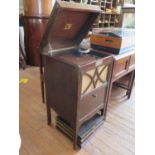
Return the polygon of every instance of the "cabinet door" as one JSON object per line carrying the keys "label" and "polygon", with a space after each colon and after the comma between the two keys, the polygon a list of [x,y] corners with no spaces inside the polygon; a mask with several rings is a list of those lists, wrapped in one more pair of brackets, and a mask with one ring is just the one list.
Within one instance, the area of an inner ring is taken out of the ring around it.
{"label": "cabinet door", "polygon": [[105,97],[108,83],[109,77],[109,64],[102,64],[99,66],[94,66],[88,69],[84,72],[82,73],[81,90],[81,95],[79,107],[79,117],[80,121],[83,121],[85,119],[87,119],[94,115],[98,110],[103,109],[105,101]]}
{"label": "cabinet door", "polygon": [[96,67],[93,68],[89,70],[82,74],[82,81],[81,94],[84,95],[103,85],[107,83],[108,67],[110,66],[107,64],[103,64],[103,65]]}
{"label": "cabinet door", "polygon": [[114,61],[113,76],[113,80],[116,80],[123,76],[127,73],[129,68],[129,64],[130,56],[126,56],[128,57],[121,58]]}
{"label": "cabinet door", "polygon": [[96,112],[104,107],[104,101],[106,93],[106,87],[102,86],[92,91],[86,95],[82,96],[80,101],[79,110],[79,117],[80,121],[84,121],[82,120],[84,119],[91,116],[96,113]]}

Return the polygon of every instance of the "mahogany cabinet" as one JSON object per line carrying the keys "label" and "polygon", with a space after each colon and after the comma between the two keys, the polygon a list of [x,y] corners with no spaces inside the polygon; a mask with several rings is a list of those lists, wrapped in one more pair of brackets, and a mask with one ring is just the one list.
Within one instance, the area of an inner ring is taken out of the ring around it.
{"label": "mahogany cabinet", "polygon": [[50,107],[69,124],[74,131],[75,139],[74,145],[77,145],[76,141],[80,126],[86,121],[95,115],[96,113],[101,112],[101,115],[103,115],[104,107],[105,107],[107,91],[111,73],[112,61],[112,56],[109,56],[92,51],[88,54],[85,54],[81,56],[76,56],[77,50],[73,50],[69,51],[65,51],[64,50],[65,54],[51,57],[47,56],[44,57],[44,76],[45,84],[46,100],[48,116],[48,124],[51,124],[51,114]]}
{"label": "mahogany cabinet", "polygon": [[71,125],[71,127],[75,127],[75,123],[77,119],[78,125],[79,125],[92,116],[99,110],[102,110],[104,106],[104,102],[109,79],[110,75],[110,71],[112,62],[112,57],[105,55],[101,55],[96,58],[97,53],[91,51],[91,53],[79,57],[78,58],[74,52],[70,51],[70,53],[61,55],[62,56],[46,57],[44,59],[44,73],[46,92],[46,97],[48,106],[52,107],[55,111]]}
{"label": "mahogany cabinet", "polygon": [[100,113],[100,114],[103,119],[103,113],[105,106],[106,102],[106,96],[108,91],[110,76],[111,78],[112,57],[106,54],[100,53],[94,50],[88,49],[84,49],[79,45],[83,39],[88,33],[88,32],[97,18],[101,11],[98,6],[84,5],[77,3],[72,3],[61,1],[57,1],[50,16],[49,21],[45,30],[40,44],[41,58],[41,62],[40,71],[41,75],[42,87],[45,93],[45,98],[47,109],[47,115],[48,125],[52,124],[51,123],[51,108],[62,118],[68,123],[73,130],[74,143],[74,148],[78,147],[77,146],[77,139],[80,126],[89,119],[93,117],[96,113]]}

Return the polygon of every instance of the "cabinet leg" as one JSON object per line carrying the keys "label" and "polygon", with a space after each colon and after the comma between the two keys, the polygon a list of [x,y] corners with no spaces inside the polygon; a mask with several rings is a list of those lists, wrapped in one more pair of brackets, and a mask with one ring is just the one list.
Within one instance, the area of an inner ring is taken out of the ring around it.
{"label": "cabinet leg", "polygon": [[45,103],[45,99],[44,88],[44,83],[45,82],[41,81],[41,86],[42,98],[42,102]]}
{"label": "cabinet leg", "polygon": [[44,90],[45,92],[44,88],[44,84],[43,73],[44,75],[43,68],[43,58],[41,54],[40,55],[40,78],[41,84],[40,82],[41,86],[42,100],[43,103],[45,103],[45,93]]}
{"label": "cabinet leg", "polygon": [[77,141],[78,137],[78,132],[79,128],[77,127],[76,126],[75,130],[73,144],[73,149],[76,150],[78,149]]}
{"label": "cabinet leg", "polygon": [[104,111],[103,110],[104,120],[106,120],[107,112],[107,108],[110,101],[110,98],[113,84],[114,83],[110,82],[109,86],[106,97]]}
{"label": "cabinet leg", "polygon": [[49,106],[47,104],[47,121],[48,125],[51,125],[51,110]]}
{"label": "cabinet leg", "polygon": [[74,139],[73,147],[76,151],[78,149],[77,142],[77,135]]}

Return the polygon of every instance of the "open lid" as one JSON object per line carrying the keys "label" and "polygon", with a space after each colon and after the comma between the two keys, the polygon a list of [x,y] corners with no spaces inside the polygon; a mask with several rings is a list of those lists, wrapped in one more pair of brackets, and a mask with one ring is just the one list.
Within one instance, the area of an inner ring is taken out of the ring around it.
{"label": "open lid", "polygon": [[56,1],[53,10],[51,14],[46,28],[40,43],[41,54],[48,54],[49,50],[51,52],[54,50],[59,50],[65,48],[69,48],[78,46],[82,40],[87,34],[92,25],[97,18],[101,11],[99,7],[99,6],[83,4],[71,2],[60,1]]}

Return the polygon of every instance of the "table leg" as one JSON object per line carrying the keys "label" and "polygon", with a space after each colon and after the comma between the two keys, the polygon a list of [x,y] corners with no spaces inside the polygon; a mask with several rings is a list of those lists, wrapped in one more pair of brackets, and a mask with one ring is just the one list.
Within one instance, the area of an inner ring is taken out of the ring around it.
{"label": "table leg", "polygon": [[129,100],[129,98],[130,98],[133,86],[135,77],[135,71],[132,71],[131,74],[129,85],[129,88],[126,94],[127,94]]}

